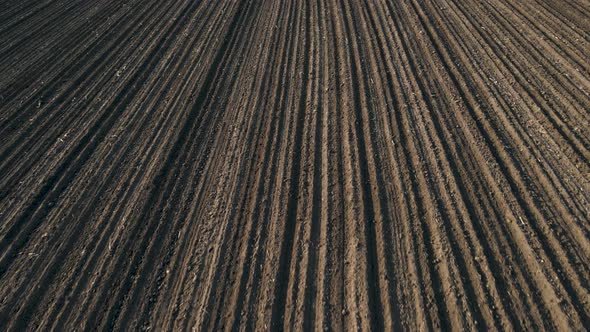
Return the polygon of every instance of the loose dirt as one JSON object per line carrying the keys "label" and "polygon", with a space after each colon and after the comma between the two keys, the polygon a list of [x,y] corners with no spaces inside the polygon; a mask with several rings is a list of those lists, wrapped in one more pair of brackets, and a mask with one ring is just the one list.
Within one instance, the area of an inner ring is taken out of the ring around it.
{"label": "loose dirt", "polygon": [[0,2],[0,330],[212,330],[569,330],[590,330],[590,3],[586,0],[284,0],[17,0]]}

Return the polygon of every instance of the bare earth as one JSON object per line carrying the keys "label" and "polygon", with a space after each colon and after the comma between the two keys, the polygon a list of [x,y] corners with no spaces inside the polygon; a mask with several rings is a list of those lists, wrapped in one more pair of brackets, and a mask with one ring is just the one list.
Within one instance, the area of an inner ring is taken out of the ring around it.
{"label": "bare earth", "polygon": [[586,0],[84,0],[0,0],[0,330],[213,330],[437,330],[588,330],[590,323],[590,1]]}

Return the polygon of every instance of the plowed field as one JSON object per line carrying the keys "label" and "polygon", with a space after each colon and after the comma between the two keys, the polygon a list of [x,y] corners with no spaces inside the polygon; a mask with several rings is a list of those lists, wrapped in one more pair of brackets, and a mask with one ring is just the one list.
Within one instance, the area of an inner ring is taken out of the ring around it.
{"label": "plowed field", "polygon": [[590,324],[590,2],[585,0],[81,0],[0,0],[0,330],[23,330],[305,330],[588,330]]}

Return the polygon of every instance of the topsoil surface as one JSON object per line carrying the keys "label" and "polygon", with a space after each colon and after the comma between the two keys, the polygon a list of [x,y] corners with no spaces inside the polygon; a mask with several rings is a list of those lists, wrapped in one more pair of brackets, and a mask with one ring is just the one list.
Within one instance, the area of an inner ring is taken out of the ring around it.
{"label": "topsoil surface", "polygon": [[0,330],[213,330],[487,330],[588,330],[590,326],[590,1],[586,0],[226,0],[1,0],[0,5]]}

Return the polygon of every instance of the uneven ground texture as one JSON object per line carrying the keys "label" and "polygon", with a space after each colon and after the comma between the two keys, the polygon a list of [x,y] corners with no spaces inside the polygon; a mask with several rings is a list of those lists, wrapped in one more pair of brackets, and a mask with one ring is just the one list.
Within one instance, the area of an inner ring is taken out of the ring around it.
{"label": "uneven ground texture", "polygon": [[590,328],[590,2],[586,0],[227,0],[0,0],[0,326],[2,330],[184,330],[373,329],[431,329],[582,330]]}

